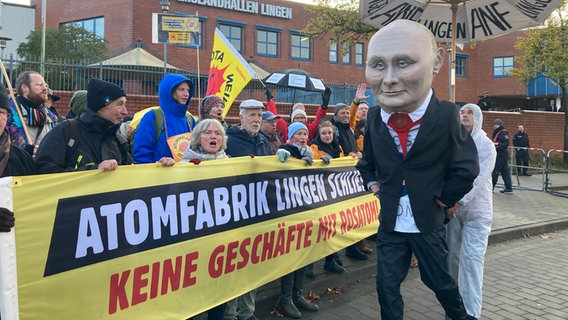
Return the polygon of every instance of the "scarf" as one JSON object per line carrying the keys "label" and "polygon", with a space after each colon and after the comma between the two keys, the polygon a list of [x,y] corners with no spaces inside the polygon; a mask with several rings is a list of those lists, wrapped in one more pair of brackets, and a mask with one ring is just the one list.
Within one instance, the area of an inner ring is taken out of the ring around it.
{"label": "scarf", "polygon": [[295,147],[297,148],[299,152],[301,157],[308,157],[313,159],[314,158],[314,154],[312,150],[308,147],[302,147],[294,143],[290,142],[289,143],[290,145]]}
{"label": "scarf", "polygon": [[19,101],[20,107],[23,112],[23,116],[25,121],[28,126],[34,127],[45,126],[47,119],[47,112],[46,108],[41,105],[37,106],[31,101],[25,98],[20,96],[17,100]]}
{"label": "scarf", "polygon": [[198,159],[202,161],[212,160],[223,159],[228,158],[228,157],[223,149],[214,154],[205,152],[204,150],[200,148],[196,151],[190,148],[188,148],[185,152],[183,159],[186,162],[192,159]]}
{"label": "scarf", "polygon": [[329,144],[325,143],[321,140],[319,136],[313,140],[312,144],[316,144],[321,151],[322,151],[332,158],[339,158],[341,154],[341,150],[340,146],[335,139]]}

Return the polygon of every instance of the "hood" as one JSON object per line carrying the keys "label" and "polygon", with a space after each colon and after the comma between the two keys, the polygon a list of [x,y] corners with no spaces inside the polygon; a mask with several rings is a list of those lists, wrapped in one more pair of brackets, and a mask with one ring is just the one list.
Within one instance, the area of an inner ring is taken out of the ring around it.
{"label": "hood", "polygon": [[[186,77],[181,75],[175,74],[169,74],[164,77],[161,81],[159,87],[159,92],[160,108],[166,113],[181,117],[184,116],[189,106],[192,96],[193,98],[194,88],[193,83]],[[189,84],[190,92],[189,98],[186,104],[184,105],[177,103],[173,98],[172,94],[172,90],[178,85],[183,82],[187,82]]]}
{"label": "hood", "polygon": [[466,108],[472,110],[474,117],[474,124],[473,129],[471,133],[472,136],[474,136],[480,132],[482,132],[483,116],[483,114],[479,106],[475,104],[470,103],[463,106],[460,110]]}

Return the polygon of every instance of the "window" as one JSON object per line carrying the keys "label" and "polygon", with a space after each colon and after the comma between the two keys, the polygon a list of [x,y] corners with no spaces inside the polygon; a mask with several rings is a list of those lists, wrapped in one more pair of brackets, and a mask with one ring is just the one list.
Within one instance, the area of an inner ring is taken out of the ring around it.
{"label": "window", "polygon": [[493,76],[496,77],[509,77],[509,75],[507,75],[506,71],[513,68],[514,66],[514,57],[499,57],[493,59]]}
{"label": "window", "polygon": [[310,60],[311,40],[309,36],[302,34],[298,32],[293,32],[295,33],[291,33],[291,58],[298,60]]}
{"label": "window", "polygon": [[63,26],[72,24],[81,27],[94,34],[101,38],[104,38],[104,17],[96,17],[98,18],[93,18],[82,20],[73,21],[60,24]]}
{"label": "window", "polygon": [[218,24],[219,22],[218,28],[237,50],[238,52],[242,53],[243,49],[242,45],[243,41],[243,29],[246,24],[235,22],[227,21],[222,19],[218,19]]}
{"label": "window", "polygon": [[329,45],[329,62],[333,64],[337,64],[338,60],[338,45],[336,41],[334,40],[330,40]]}
{"label": "window", "polygon": [[351,63],[351,49],[348,43],[347,42],[343,42],[342,47],[342,63],[345,65],[350,65]]}
{"label": "window", "polygon": [[355,46],[355,65],[358,66],[363,66],[364,64],[364,44],[362,43],[356,43]]}
{"label": "window", "polygon": [[256,34],[256,55],[262,56],[277,57],[279,52],[278,47],[280,32],[283,29],[266,26],[256,26],[257,29]]}
{"label": "window", "polygon": [[465,77],[466,75],[466,69],[468,55],[459,54],[456,54],[455,72],[456,76]]}

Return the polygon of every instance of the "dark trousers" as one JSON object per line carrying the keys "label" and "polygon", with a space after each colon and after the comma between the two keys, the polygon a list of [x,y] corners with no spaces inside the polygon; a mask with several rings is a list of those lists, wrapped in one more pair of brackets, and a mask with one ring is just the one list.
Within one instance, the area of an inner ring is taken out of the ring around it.
{"label": "dark trousers", "polygon": [[418,258],[421,278],[424,284],[433,291],[448,316],[452,319],[467,319],[467,315],[456,283],[449,273],[447,263],[448,251],[445,239],[445,228],[441,227],[432,233],[414,233],[384,232],[379,228],[377,243],[377,290],[382,320],[402,320],[404,303],[400,291],[401,282],[406,278],[411,261],[412,253]]}
{"label": "dark trousers", "polygon": [[508,169],[508,159],[506,158],[501,158],[497,157],[496,162],[494,169],[492,173],[492,178],[493,188],[494,188],[498,180],[499,174],[501,174],[505,187],[505,189],[510,190],[512,190],[512,183],[510,173]]}
{"label": "dark trousers", "polygon": [[[521,173],[525,175],[528,173],[529,159],[529,155],[528,150],[523,149],[520,149],[516,150],[516,162],[517,168],[516,172],[519,176]],[[523,166],[522,171],[520,167],[520,166]]]}

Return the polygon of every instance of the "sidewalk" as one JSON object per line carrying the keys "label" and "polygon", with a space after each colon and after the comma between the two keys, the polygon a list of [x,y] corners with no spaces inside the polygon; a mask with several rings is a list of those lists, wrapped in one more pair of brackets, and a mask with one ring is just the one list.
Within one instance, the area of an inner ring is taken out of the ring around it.
{"label": "sidewalk", "polygon": [[[568,229],[568,199],[551,195],[545,192],[526,190],[515,190],[513,194],[502,194],[497,186],[494,192],[494,220],[489,242],[490,246],[507,241],[556,230]],[[374,288],[374,281],[373,277],[375,273],[376,257],[373,253],[368,261],[357,261],[344,257],[342,252],[342,257],[347,271],[341,275],[331,274],[323,271],[323,262],[319,261],[315,265],[314,278],[305,280],[305,295],[310,291],[319,294],[330,288],[343,288],[354,285],[358,287],[361,282]],[[257,317],[263,320],[283,318],[269,314],[279,294],[279,279],[258,289],[257,298]],[[378,304],[376,300],[376,293],[367,291],[366,295],[372,295],[365,298],[373,301],[369,304],[365,303],[351,316],[347,311],[336,319],[363,319],[362,315],[367,314],[369,319],[378,319]],[[426,297],[432,298],[430,302],[424,300],[422,296],[418,297],[418,301],[405,300],[407,304],[418,304],[424,308],[424,312],[430,312],[430,305],[438,305],[432,293],[424,287]],[[418,284],[413,285],[423,286],[419,279],[419,271],[411,270],[405,283],[412,283],[414,278]],[[329,319],[319,312],[310,317],[306,313],[303,318],[316,318]],[[422,318],[419,316],[415,319],[443,319],[443,315],[431,317],[422,314]],[[523,263],[512,265],[511,268],[524,268]],[[486,319],[495,319],[484,314]],[[373,247],[373,241],[366,241]],[[532,319],[545,319],[540,316]],[[402,295],[408,297],[408,291]],[[505,317],[501,319],[512,319],[517,317],[509,318]],[[342,304],[339,300],[335,304]],[[441,307],[437,307],[440,314]],[[340,299],[341,294],[336,297]]]}

